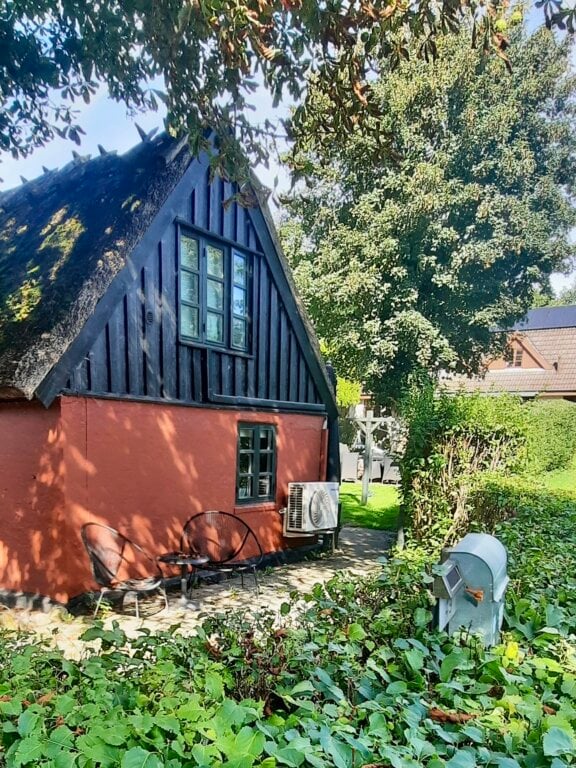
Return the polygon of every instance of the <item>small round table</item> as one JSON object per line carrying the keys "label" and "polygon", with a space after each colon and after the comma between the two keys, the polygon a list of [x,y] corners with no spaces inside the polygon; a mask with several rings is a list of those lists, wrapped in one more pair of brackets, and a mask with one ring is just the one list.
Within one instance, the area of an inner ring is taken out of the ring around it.
{"label": "small round table", "polygon": [[188,603],[188,591],[187,587],[189,574],[188,569],[191,565],[194,568],[200,567],[210,561],[207,556],[199,555],[192,556],[181,552],[170,552],[161,555],[156,559],[160,562],[171,565],[179,565],[181,568],[181,598],[184,603]]}

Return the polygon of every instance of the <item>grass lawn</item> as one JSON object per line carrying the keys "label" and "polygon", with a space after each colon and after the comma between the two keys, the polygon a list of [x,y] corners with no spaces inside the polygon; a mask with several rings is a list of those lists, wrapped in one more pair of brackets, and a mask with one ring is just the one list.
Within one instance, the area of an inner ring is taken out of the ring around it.
{"label": "grass lawn", "polygon": [[550,472],[541,475],[536,478],[539,481],[543,482],[546,486],[552,490],[563,490],[576,492],[576,468],[572,467],[567,469]]}
{"label": "grass lawn", "polygon": [[387,530],[395,530],[397,525],[399,498],[397,486],[377,483],[370,484],[370,493],[367,505],[363,506],[361,502],[362,487],[361,483],[342,483],[340,487],[340,499],[342,503],[342,523],[358,527]]}

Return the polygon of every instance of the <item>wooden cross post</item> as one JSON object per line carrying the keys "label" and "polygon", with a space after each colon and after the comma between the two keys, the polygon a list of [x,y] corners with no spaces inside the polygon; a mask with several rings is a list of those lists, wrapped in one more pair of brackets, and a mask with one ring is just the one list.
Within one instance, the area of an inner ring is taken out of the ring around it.
{"label": "wooden cross post", "polygon": [[373,433],[386,421],[386,418],[374,418],[374,414],[372,410],[367,410],[365,418],[354,418],[354,421],[365,435],[364,464],[362,483],[362,495],[361,502],[364,506],[368,501],[369,489],[371,474],[373,437]]}

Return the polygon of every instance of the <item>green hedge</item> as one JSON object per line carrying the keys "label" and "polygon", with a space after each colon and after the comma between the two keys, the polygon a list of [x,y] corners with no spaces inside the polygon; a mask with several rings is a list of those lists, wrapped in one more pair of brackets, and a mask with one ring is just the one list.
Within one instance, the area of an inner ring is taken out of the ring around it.
{"label": "green hedge", "polygon": [[574,460],[576,453],[576,403],[569,402],[564,400],[537,400],[525,405],[526,411],[527,437],[527,453],[526,470],[534,474],[541,473],[569,467]]}
{"label": "green hedge", "polygon": [[465,394],[451,395],[437,392],[432,385],[425,385],[413,390],[402,405],[402,414],[408,429],[406,451],[400,461],[402,484],[402,517],[413,538],[432,547],[455,541],[468,530],[470,509],[469,495],[485,472],[508,473],[521,467],[524,461],[525,437],[524,409],[520,399],[505,395],[498,397]]}

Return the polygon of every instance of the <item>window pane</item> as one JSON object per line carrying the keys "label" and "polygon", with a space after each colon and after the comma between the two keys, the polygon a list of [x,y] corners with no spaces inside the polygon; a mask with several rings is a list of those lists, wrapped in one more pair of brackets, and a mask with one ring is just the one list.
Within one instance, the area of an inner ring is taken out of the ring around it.
{"label": "window pane", "polygon": [[242,316],[246,315],[246,291],[243,289],[235,286],[233,290],[233,313]]}
{"label": "window pane", "polygon": [[199,304],[198,295],[198,275],[189,272],[181,271],[180,290],[181,299],[194,304]]}
{"label": "window pane", "polygon": [[253,430],[249,429],[240,429],[240,449],[245,450],[249,450],[253,448]]}
{"label": "window pane", "polygon": [[258,483],[258,497],[266,497],[270,495],[271,491],[271,479],[270,475],[265,477],[260,477]]}
{"label": "window pane", "polygon": [[182,234],[180,242],[181,246],[181,262],[182,266],[198,271],[198,241],[195,239]]}
{"label": "window pane", "polygon": [[223,309],[223,290],[224,288],[223,283],[218,282],[209,279],[207,282],[207,306],[212,309],[216,309],[220,310]]}
{"label": "window pane", "polygon": [[224,278],[224,255],[222,250],[210,245],[207,248],[207,271],[209,275],[221,278]]}
{"label": "window pane", "polygon": [[199,336],[198,313],[198,309],[196,308],[185,305],[181,305],[180,309],[181,313],[180,318],[180,322],[181,332],[184,336],[197,338]]}
{"label": "window pane", "polygon": [[232,335],[232,343],[236,348],[245,349],[247,345],[246,340],[246,323],[243,319],[233,318]]}
{"label": "window pane", "polygon": [[260,450],[269,450],[273,448],[272,439],[273,432],[269,429],[262,429],[260,433]]}
{"label": "window pane", "polygon": [[206,340],[214,342],[223,342],[223,316],[211,312],[207,312],[206,323]]}
{"label": "window pane", "polygon": [[233,282],[239,285],[246,285],[246,258],[240,254],[234,252],[233,259]]}
{"label": "window pane", "polygon": [[272,453],[261,453],[259,457],[259,473],[263,474],[266,473],[270,473],[272,469]]}
{"label": "window pane", "polygon": [[239,477],[239,490],[238,495],[240,499],[250,498],[252,495],[252,477]]}
{"label": "window pane", "polygon": [[249,453],[241,453],[239,457],[239,472],[242,474],[253,474],[253,455]]}

